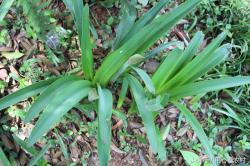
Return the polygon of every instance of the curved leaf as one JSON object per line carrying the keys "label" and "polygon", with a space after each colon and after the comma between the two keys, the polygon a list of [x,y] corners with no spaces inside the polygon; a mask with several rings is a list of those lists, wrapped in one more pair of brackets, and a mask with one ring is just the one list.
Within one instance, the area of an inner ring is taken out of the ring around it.
{"label": "curved leaf", "polygon": [[194,131],[199,139],[201,143],[209,157],[211,162],[215,166],[217,165],[216,161],[216,157],[215,159],[212,148],[210,145],[209,141],[206,135],[199,122],[196,118],[186,107],[181,104],[177,102],[173,102],[174,105],[182,112],[186,119],[192,127]]}
{"label": "curved leaf", "polygon": [[83,7],[83,17],[82,34],[81,42],[82,60],[82,65],[84,73],[85,74],[87,79],[92,79],[93,77],[93,62],[92,45],[90,35],[89,26],[90,28],[89,17],[89,9],[88,5],[85,5],[84,9]]}
{"label": "curved leaf", "polygon": [[90,89],[91,89],[89,81],[81,80],[80,80],[70,84],[69,87],[57,95],[57,97],[50,101],[48,105],[41,115],[32,131],[30,136],[28,140],[28,145],[32,145],[39,139],[54,125],[58,122],[59,122],[60,118],[64,115],[82,99],[87,96]]}
{"label": "curved leaf", "polygon": [[113,102],[112,95],[110,91],[106,89],[102,89],[98,84],[98,92],[99,96],[98,107],[98,130],[97,143],[98,153],[100,161],[100,165],[103,166],[107,166],[110,154],[111,138],[111,119]]}
{"label": "curved leaf", "polygon": [[145,101],[147,101],[147,99],[144,93],[144,89],[143,88],[140,84],[138,80],[134,77],[130,75],[128,75],[127,79],[128,79],[130,87],[131,87],[131,91],[135,100],[137,107],[138,110],[143,121],[144,126],[145,126],[148,139],[152,149],[154,153],[158,153],[159,157],[162,161],[166,160],[166,152],[162,139],[159,129],[155,126],[154,122],[154,118],[152,113],[145,104]]}
{"label": "curved leaf", "polygon": [[34,103],[29,110],[24,120],[24,123],[27,123],[37,116],[48,104],[48,103],[55,98],[58,94],[59,93],[65,89],[70,86],[71,83],[82,79],[76,76],[66,76],[59,79],[53,83],[43,92],[42,93]]}
{"label": "curved leaf", "polygon": [[40,93],[46,89],[49,85],[58,79],[59,78],[54,78],[50,79],[38,82],[39,83],[35,83],[29,86],[15,92],[11,94],[0,99],[0,110],[4,109],[19,102],[23,101],[30,97],[34,96]]}
{"label": "curved leaf", "polygon": [[[208,46],[191,61],[187,64],[172,78],[164,84],[164,87],[162,87],[159,93],[163,93],[162,92],[172,88],[172,87],[186,83],[191,80],[195,80],[196,79],[207,72],[208,70],[212,68],[227,56],[228,55],[228,51],[225,47],[221,47],[217,49],[226,36],[226,33],[221,33],[218,37],[213,40]],[[217,60],[219,59],[221,59],[221,60]],[[203,69],[206,68],[205,70]]]}
{"label": "curved leaf", "polygon": [[179,87],[174,88],[168,91],[168,92],[170,95],[170,99],[171,101],[180,99],[180,98],[193,95],[205,93],[209,92],[223,89],[232,87],[239,86],[247,84],[250,84],[250,76],[238,76],[236,77],[230,77],[217,79],[211,80],[207,80],[194,83],[187,84]]}
{"label": "curved leaf", "polygon": [[143,81],[145,85],[149,91],[150,93],[154,94],[155,92],[155,88],[149,75],[143,70],[142,69],[133,67],[133,68]]}

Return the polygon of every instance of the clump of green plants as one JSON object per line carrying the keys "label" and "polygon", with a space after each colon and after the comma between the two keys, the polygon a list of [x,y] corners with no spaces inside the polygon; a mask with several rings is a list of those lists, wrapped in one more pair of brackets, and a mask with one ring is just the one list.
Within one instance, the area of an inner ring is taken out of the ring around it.
{"label": "clump of green plants", "polygon": [[[167,4],[168,0],[162,0],[154,7],[137,20],[128,20],[126,16],[130,14],[125,12],[119,23],[114,47],[106,57],[97,70],[95,70],[92,50],[93,46],[90,32],[89,9],[87,3],[84,7],[82,0],[64,0],[64,2],[73,15],[80,42],[81,54],[81,65],[84,76],[79,76],[66,74],[61,76],[38,82],[0,99],[0,111],[27,98],[40,94],[27,113],[23,123],[28,123],[33,119],[40,116],[27,141],[27,146],[32,146],[48,132],[71,108],[76,107],[78,103],[86,104],[91,103],[96,106],[98,126],[97,137],[97,148],[101,166],[108,165],[110,152],[111,136],[111,116],[114,110],[121,108],[124,103],[124,100],[129,90],[133,100],[130,104],[132,109],[139,114],[146,130],[148,140],[153,152],[158,155],[159,159],[164,162],[167,158],[167,154],[160,130],[154,121],[160,110],[170,103],[175,105],[180,110],[192,127],[204,148],[213,165],[216,165],[216,161],[207,137],[199,122],[192,113],[182,102],[183,97],[196,95],[231,87],[244,85],[250,83],[250,76],[225,77],[216,79],[206,80],[200,78],[216,66],[224,61],[230,53],[230,44],[220,45],[226,36],[225,32],[221,33],[202,51],[198,52],[204,36],[202,32],[197,32],[184,50],[177,48],[167,54],[152,76],[148,74],[137,66],[147,60],[145,53],[156,41],[162,37],[181,19],[188,13],[193,10],[200,0],[189,0],[167,13],[156,17],[159,11]],[[121,84],[121,94],[112,94],[112,84]],[[129,8],[133,7],[126,1],[124,1],[124,6]],[[113,95],[119,96],[118,101],[114,101]],[[46,146],[43,151],[49,148]]]}

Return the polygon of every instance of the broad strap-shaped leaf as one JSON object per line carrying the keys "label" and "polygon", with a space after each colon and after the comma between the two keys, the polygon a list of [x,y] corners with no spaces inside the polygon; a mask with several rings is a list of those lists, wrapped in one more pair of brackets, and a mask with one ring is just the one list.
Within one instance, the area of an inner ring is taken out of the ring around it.
{"label": "broad strap-shaped leaf", "polygon": [[122,41],[122,45],[123,44],[127,41],[142,29],[144,26],[149,24],[156,16],[162,8],[166,6],[166,4],[170,1],[168,0],[162,0],[158,3],[141,17],[140,17],[138,21],[136,21],[136,22],[129,32],[125,37],[126,38]]}
{"label": "broad strap-shaped leaf", "polygon": [[7,13],[9,9],[14,1],[15,0],[3,0],[0,6],[0,22],[1,22]]}
{"label": "broad strap-shaped leaf", "polygon": [[79,36],[80,43],[81,47],[82,61],[82,65],[84,73],[87,79],[92,79],[93,77],[93,60],[92,45],[90,35],[90,30],[89,32],[90,27],[89,14],[89,9],[88,5],[83,6],[83,4],[82,0],[63,0],[63,1],[66,5],[72,14],[74,19]]}
{"label": "broad strap-shaped leaf", "polygon": [[116,73],[129,58],[131,56],[137,53],[141,53],[148,49],[156,41],[166,33],[173,26],[182,18],[196,6],[201,0],[189,0],[173,10],[170,13],[160,16],[140,30],[137,34],[132,37],[125,43],[115,51],[110,53],[105,59],[102,64],[97,71],[94,79],[94,83],[99,83],[102,85],[106,85],[114,74]]}
{"label": "broad strap-shaped leaf", "polygon": [[154,123],[154,118],[152,113],[145,104],[145,101],[147,101],[147,99],[144,93],[144,90],[139,81],[134,77],[130,75],[128,75],[127,78],[129,82],[129,84],[131,88],[131,93],[132,93],[136,103],[137,107],[138,110],[143,121],[146,131],[149,142],[154,153],[158,153],[159,157],[162,161],[166,160],[166,152],[159,130]]}
{"label": "broad strap-shaped leaf", "polygon": [[133,27],[136,17],[136,15],[137,13],[135,8],[126,0],[122,1],[121,2],[121,17],[120,22],[117,28],[116,33],[116,37],[114,42],[113,45],[112,49],[114,50],[121,46],[121,43],[124,38],[125,38],[128,33]]}
{"label": "broad strap-shaped leaf", "polygon": [[48,105],[41,115],[32,131],[30,136],[28,140],[28,144],[31,146],[32,145],[39,139],[54,125],[58,122],[59,122],[62,116],[64,115],[81,100],[88,95],[90,89],[91,89],[90,85],[91,85],[89,81],[84,80],[80,80],[72,83],[65,89],[56,95],[58,96],[54,98],[54,99],[50,101]]}
{"label": "broad strap-shaped leaf", "polygon": [[167,73],[165,77],[167,78],[164,81],[164,83],[171,79],[181,68],[191,60],[199,48],[203,40],[204,35],[203,34],[202,32],[197,32],[193,38],[190,42],[187,48],[183,51],[181,55],[179,56],[177,61],[172,63],[171,67],[169,71],[166,71]]}
{"label": "broad strap-shaped leaf", "polygon": [[173,102],[174,105],[182,112],[185,117],[187,121],[192,127],[194,131],[199,139],[206,152],[210,159],[211,163],[215,166],[217,165],[215,157],[213,153],[212,147],[210,145],[209,140],[204,131],[201,125],[194,115],[183,105],[177,102]]}
{"label": "broad strap-shaped leaf", "polygon": [[187,84],[182,86],[178,87],[172,89],[167,92],[168,93],[170,94],[170,100],[172,101],[177,100],[183,97],[195,95],[223,89],[232,87],[239,86],[247,84],[250,84],[250,76],[238,76],[236,77],[230,77],[217,79],[201,81],[199,82]]}
{"label": "broad strap-shaped leaf", "polygon": [[0,110],[4,109],[19,102],[23,101],[30,97],[34,96],[40,93],[46,89],[49,85],[58,79],[59,78],[54,78],[50,79],[38,82],[39,83],[35,83],[29,86],[15,92],[11,94],[0,99]]}
{"label": "broad strap-shaped leaf", "polygon": [[100,163],[101,166],[107,166],[108,164],[110,154],[111,138],[111,119],[113,102],[112,95],[110,91],[106,89],[102,89],[98,84],[98,92],[99,96],[98,107],[98,127],[97,146]]}
{"label": "broad strap-shaped leaf", "polygon": [[63,0],[63,1],[67,7],[70,11],[73,17],[74,21],[76,25],[76,29],[77,29],[79,35],[79,39],[82,39],[82,34],[83,34],[82,30],[83,22],[83,1],[81,0]]}
{"label": "broad strap-shaped leaf", "polygon": [[83,9],[83,20],[82,31],[82,35],[80,43],[81,43],[82,59],[82,63],[83,71],[87,79],[92,79],[93,77],[93,60],[92,45],[90,35],[89,26],[90,28],[89,19],[89,9],[88,5],[84,5],[86,6]]}
{"label": "broad strap-shaped leaf", "polygon": [[37,165],[37,164],[39,161],[43,156],[49,149],[51,146],[51,144],[49,143],[45,145],[39,153],[38,151],[38,154],[33,157],[30,161],[28,165],[28,166],[32,166]]}
{"label": "broad strap-shaped leaf", "polygon": [[169,53],[163,61],[159,66],[154,74],[152,78],[153,83],[157,90],[159,89],[168,78],[170,74],[170,72],[172,68],[177,61],[181,55],[182,51],[178,48],[175,49]]}
{"label": "broad strap-shaped leaf", "polygon": [[229,56],[230,52],[230,44],[225,44],[220,47],[213,53],[214,55],[210,57],[209,58],[211,59],[204,60],[202,64],[198,65],[197,68],[199,69],[192,73],[186,81],[184,80],[183,79],[183,84],[195,81],[196,80],[218,65],[224,61]]}
{"label": "broad strap-shaped leaf", "polygon": [[[211,59],[217,58],[221,58],[222,60],[228,53],[228,49],[227,51],[226,47],[222,47],[219,49],[217,49],[226,36],[226,33],[222,33],[215,39],[200,53],[190,62],[185,66],[170,80],[164,84],[164,87],[159,91],[163,91],[171,88],[174,86],[180,85],[186,83],[187,83],[187,81],[194,79],[189,79],[195,75],[196,75],[196,72],[204,71],[202,69],[205,67],[210,66],[209,67],[213,68],[214,65],[210,63],[209,64],[209,65],[206,63],[213,61]],[[201,75],[205,74],[206,73],[201,73]],[[222,54],[220,55],[218,57],[218,54]],[[215,63],[218,64],[218,61]],[[214,52],[217,51],[216,53]]]}
{"label": "broad strap-shaped leaf", "polygon": [[11,166],[11,165],[10,161],[9,161],[1,147],[0,148],[0,165],[5,166]]}
{"label": "broad strap-shaped leaf", "polygon": [[[178,23],[178,21],[182,19],[184,17],[196,7],[196,5],[198,5],[201,0],[188,0],[183,3],[179,5],[179,6],[173,9],[168,13],[160,16],[153,20],[147,27],[151,28],[151,32],[147,34],[147,36],[146,40],[144,40],[142,44],[137,51],[137,53],[141,53],[145,51],[149,48],[160,38],[165,35],[165,33],[171,29],[171,27]],[[157,27],[157,28],[155,27],[156,25]]]}
{"label": "broad strap-shaped leaf", "polygon": [[150,93],[155,94],[155,88],[149,75],[143,70],[139,68],[133,67],[133,70],[136,71],[136,72],[140,77],[143,81],[146,87]]}
{"label": "broad strap-shaped leaf", "polygon": [[24,123],[28,123],[29,122],[34,118],[39,115],[39,114],[49,103],[51,101],[60,93],[70,86],[71,83],[75,82],[80,80],[82,78],[75,76],[65,76],[57,80],[53,83],[44,91],[42,93],[34,103],[29,110],[24,120]]}

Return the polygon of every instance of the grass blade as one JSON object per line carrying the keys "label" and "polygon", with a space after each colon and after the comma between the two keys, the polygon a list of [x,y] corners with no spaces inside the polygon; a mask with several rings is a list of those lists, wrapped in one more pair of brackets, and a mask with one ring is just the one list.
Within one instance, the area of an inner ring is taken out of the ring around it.
{"label": "grass blade", "polygon": [[98,153],[100,161],[100,165],[103,166],[107,166],[108,164],[109,157],[110,153],[111,139],[111,119],[113,102],[112,95],[110,91],[106,89],[102,89],[98,84],[98,92],[99,96],[98,107],[98,128],[97,145]]}
{"label": "grass blade", "polygon": [[182,112],[186,119],[192,127],[194,131],[199,139],[206,152],[209,157],[212,164],[216,166],[217,165],[216,160],[213,153],[212,147],[210,145],[209,140],[206,135],[199,122],[196,118],[186,107],[181,104],[177,102],[173,102],[174,105]]}
{"label": "grass blade", "polygon": [[154,153],[158,153],[159,157],[162,161],[166,160],[166,152],[162,139],[159,129],[155,126],[154,121],[153,115],[145,104],[145,101],[147,101],[147,99],[144,93],[144,89],[143,88],[140,84],[138,80],[134,77],[130,75],[127,78],[129,82],[130,88],[131,86],[131,91],[135,100],[137,107],[138,110],[143,121],[144,126],[145,126],[148,139]]}
{"label": "grass blade", "polygon": [[0,99],[0,110],[4,109],[19,102],[23,101],[30,97],[34,96],[40,93],[46,89],[49,85],[58,79],[59,78],[53,78],[51,79],[50,79],[38,82],[39,83],[35,83],[30,86],[26,87]]}
{"label": "grass blade", "polygon": [[170,94],[170,100],[177,100],[183,97],[210,92],[232,87],[239,86],[247,84],[250,84],[250,76],[238,76],[236,77],[230,77],[217,79],[211,80],[207,80],[194,83],[187,84],[179,87],[174,88],[167,92]]}
{"label": "grass blade", "polygon": [[0,6],[0,22],[3,20],[9,9],[14,1],[15,0],[3,0]]}
{"label": "grass blade", "polygon": [[49,149],[51,146],[51,144],[49,143],[46,145],[45,145],[39,153],[31,159],[29,164],[27,165],[29,166],[33,166],[37,164],[38,162]]}
{"label": "grass blade", "polygon": [[127,79],[123,79],[122,86],[119,97],[117,105],[117,108],[121,108],[122,104],[123,105],[126,95],[128,88],[128,83]]}
{"label": "grass blade", "polygon": [[86,77],[86,79],[92,79],[93,77],[93,60],[92,45],[90,35],[89,26],[90,28],[89,19],[89,9],[88,5],[84,5],[86,6],[83,9],[83,16],[82,35],[80,43],[81,43],[82,59],[82,63],[83,71]]}
{"label": "grass blade", "polygon": [[83,98],[87,96],[90,89],[91,89],[90,84],[90,82],[84,80],[80,80],[75,82],[74,82],[67,88],[65,90],[58,94],[57,98],[54,98],[48,105],[38,120],[35,126],[32,131],[30,136],[28,140],[28,145],[32,145],[39,139],[54,125],[58,122],[59,122],[61,117],[64,115],[73,107]]}
{"label": "grass blade", "polygon": [[68,163],[69,159],[69,155],[67,149],[67,148],[64,143],[61,136],[59,134],[57,130],[56,131],[56,137],[60,146],[64,156]]}
{"label": "grass blade", "polygon": [[11,166],[10,162],[4,153],[1,147],[0,148],[0,165],[5,166]]}
{"label": "grass blade", "polygon": [[58,95],[58,93],[59,93],[68,87],[73,82],[81,79],[80,77],[74,76],[65,76],[57,80],[49,86],[48,87],[38,98],[31,107],[27,113],[27,114],[24,120],[24,123],[28,123],[29,122],[34,118],[39,115],[40,112],[47,106],[50,101],[54,99],[54,97]]}

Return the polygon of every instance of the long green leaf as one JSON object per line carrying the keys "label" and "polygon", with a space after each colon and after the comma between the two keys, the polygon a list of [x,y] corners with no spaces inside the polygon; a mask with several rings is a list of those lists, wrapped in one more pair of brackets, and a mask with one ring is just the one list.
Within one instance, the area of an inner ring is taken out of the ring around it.
{"label": "long green leaf", "polygon": [[49,85],[58,79],[59,78],[53,78],[51,79],[50,79],[38,82],[31,85],[11,94],[0,99],[0,110],[4,109],[21,101],[23,101],[30,97],[34,96],[40,93],[46,89]]}
{"label": "long green leaf", "polygon": [[128,83],[127,79],[123,79],[122,86],[119,97],[117,104],[117,108],[121,108],[122,104],[123,105],[126,95],[128,88]]}
{"label": "long green leaf", "polygon": [[155,88],[149,75],[143,70],[142,69],[133,67],[134,71],[136,71],[136,72],[140,77],[143,81],[149,92],[153,94],[155,93]]}
{"label": "long green leaf", "polygon": [[3,0],[0,6],[0,22],[3,20],[9,9],[14,1],[15,0]]}
{"label": "long green leaf", "polygon": [[[160,16],[153,20],[151,24],[148,25],[154,27],[151,27],[151,32],[147,34],[147,40],[144,40],[144,41],[137,51],[137,53],[141,53],[145,51],[150,47],[169,30],[171,29],[171,27],[178,23],[178,21],[184,17],[190,12],[193,11],[191,10],[197,6],[201,0],[188,0],[186,1],[168,13],[164,15]],[[157,27],[157,28],[155,27],[156,25]]]}
{"label": "long green leaf", "polygon": [[63,91],[57,95],[57,97],[50,101],[48,105],[40,117],[32,131],[30,136],[28,140],[28,145],[32,145],[39,139],[54,125],[58,122],[59,122],[61,117],[64,115],[82,99],[87,96],[90,89],[91,89],[89,81],[81,80],[69,84],[71,85]]}
{"label": "long green leaf", "polygon": [[110,91],[106,89],[102,89],[98,84],[98,92],[99,96],[98,107],[98,128],[97,145],[98,153],[100,161],[100,165],[103,166],[107,166],[110,154],[111,138],[111,119],[113,102],[112,95]]}
{"label": "long green leaf", "polygon": [[5,166],[11,166],[10,162],[3,151],[1,147],[0,148],[0,165]]}
{"label": "long green leaf", "polygon": [[82,35],[83,31],[82,33],[83,19],[83,1],[81,0],[63,0],[63,1],[67,7],[70,11],[73,17],[74,21],[76,25],[77,30],[79,35],[79,39],[82,39]]}
{"label": "long green leaf", "polygon": [[129,57],[138,52],[143,52],[151,46],[156,41],[166,33],[173,26],[182,18],[196,6],[201,0],[189,0],[184,3],[169,13],[158,17],[151,23],[147,25],[142,29],[135,35],[129,39],[126,43],[113,52],[112,52],[107,56],[102,64],[97,71],[94,80],[95,83],[99,83],[102,85],[106,85],[111,78],[121,67],[129,58]]}
{"label": "long green leaf", "polygon": [[124,40],[122,41],[122,45],[123,44],[127,41],[137,33],[146,25],[150,23],[156,16],[162,8],[166,6],[166,4],[170,1],[168,0],[161,0],[160,2],[156,4],[156,6],[152,8],[141,17],[139,19],[131,29],[127,35],[126,35]]}
{"label": "long green leaf", "polygon": [[127,1],[121,1],[121,17],[120,22],[117,28],[116,33],[116,37],[114,42],[113,45],[112,49],[114,50],[121,46],[121,44],[122,40],[126,37],[127,33],[132,29],[136,18],[136,9]]}
{"label": "long green leaf", "polygon": [[212,147],[210,145],[209,140],[206,135],[199,122],[196,118],[186,107],[181,104],[177,102],[173,102],[174,105],[182,112],[186,119],[192,127],[194,131],[199,139],[201,143],[209,157],[212,164],[215,166],[217,165],[216,160],[213,153]]}
{"label": "long green leaf", "polygon": [[154,74],[152,78],[152,80],[156,89],[158,90],[168,78],[170,74],[170,72],[173,66],[177,61],[181,55],[182,51],[179,49],[177,48],[170,52],[159,66]]}
{"label": "long green leaf", "polygon": [[46,145],[45,145],[39,153],[31,159],[28,165],[28,166],[32,166],[37,164],[38,162],[49,149],[51,146],[51,144],[49,143]]}
{"label": "long green leaf", "polygon": [[[16,143],[21,146],[21,148],[33,156],[37,156],[39,152],[34,146],[28,146],[27,142],[26,142],[22,140],[18,137],[15,135],[13,135],[13,138]],[[44,165],[48,162],[43,158],[42,158],[36,163],[39,165]]]}
{"label": "long green leaf", "polygon": [[59,93],[70,86],[71,83],[77,81],[81,79],[80,77],[74,76],[66,76],[59,79],[53,83],[43,92],[42,93],[34,103],[29,110],[24,120],[24,123],[28,123],[29,122],[34,118],[47,106],[49,102],[55,98],[58,94]]}
{"label": "long green leaf", "polygon": [[166,70],[167,73],[165,77],[167,77],[166,78],[163,83],[168,81],[171,78],[186,64],[191,60],[199,48],[203,40],[204,35],[203,34],[202,32],[197,32],[191,41],[188,46],[181,55],[175,63],[173,60],[171,68],[169,71]]}
{"label": "long green leaf", "polygon": [[214,52],[212,57],[208,57],[211,59],[204,60],[201,65],[197,65],[197,70],[191,74],[190,73],[189,79],[183,80],[182,84],[189,83],[187,82],[192,82],[196,80],[218,65],[224,61],[228,56],[230,54],[229,47],[230,47],[229,44],[225,44],[219,48]]}
{"label": "long green leaf", "polygon": [[67,148],[64,143],[62,138],[59,134],[57,130],[56,131],[56,137],[60,146],[64,156],[67,161],[69,161],[69,155],[67,151]]}
{"label": "long green leaf", "polygon": [[217,79],[211,80],[202,81],[194,83],[192,83],[178,87],[172,89],[167,92],[168,93],[170,94],[170,99],[171,101],[180,99],[180,98],[188,96],[210,92],[232,87],[239,86],[247,84],[250,84],[250,76],[238,76],[236,77],[230,77]]}
{"label": "long green leaf", "polygon": [[145,104],[145,103],[147,100],[146,96],[145,96],[143,87],[140,84],[138,80],[134,77],[130,75],[127,78],[129,82],[130,88],[131,86],[131,91],[135,100],[137,107],[138,110],[143,121],[144,126],[145,126],[148,139],[154,153],[158,153],[159,157],[162,161],[166,160],[166,151],[164,145],[162,141],[161,135],[158,128],[155,126],[154,121],[153,115],[152,113]]}
{"label": "long green leaf", "polygon": [[[194,79],[193,76],[197,74],[197,72],[203,71],[204,66],[208,66],[211,67],[215,66],[211,64],[211,58],[220,58],[222,59],[224,58],[224,54],[228,54],[228,52],[225,47],[217,50],[216,54],[214,53],[226,36],[226,33],[222,33],[215,39],[200,53],[190,62],[185,66],[170,80],[164,84],[164,87],[159,91],[163,91],[171,88],[174,86],[180,85],[186,83],[190,80]],[[219,53],[220,54],[222,54],[218,57],[217,57]],[[206,73],[201,73],[201,75],[205,74]],[[209,61],[209,65],[207,64]]]}
{"label": "long green leaf", "polygon": [[92,79],[93,77],[93,62],[92,45],[90,35],[89,26],[90,28],[89,19],[89,9],[88,5],[85,5],[84,9],[83,7],[83,17],[82,34],[81,42],[82,60],[82,65],[84,73],[85,74],[87,79]]}
{"label": "long green leaf", "polygon": [[21,146],[21,148],[33,156],[38,154],[38,151],[32,146],[33,147],[29,147],[25,141],[21,140],[18,136],[14,135],[13,134],[13,138],[16,143]]}

